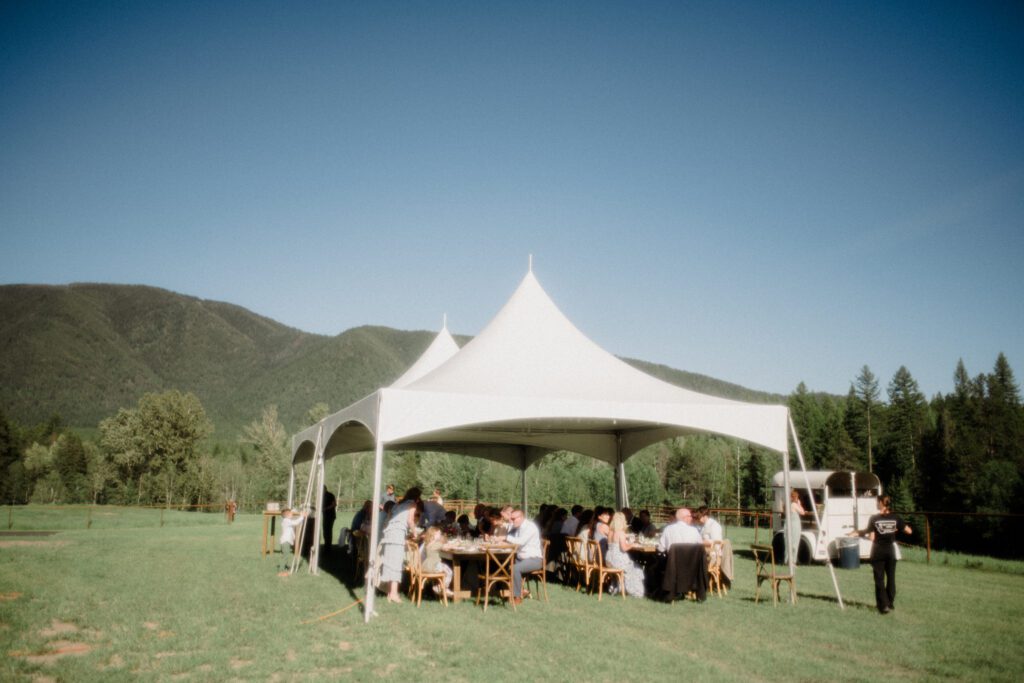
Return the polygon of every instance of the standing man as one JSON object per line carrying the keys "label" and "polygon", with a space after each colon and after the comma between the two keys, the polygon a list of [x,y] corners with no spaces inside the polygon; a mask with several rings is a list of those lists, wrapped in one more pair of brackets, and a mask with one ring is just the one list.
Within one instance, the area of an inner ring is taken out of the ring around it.
{"label": "standing man", "polygon": [[513,572],[513,602],[518,605],[522,602],[522,574],[542,569],[542,549],[539,529],[534,522],[525,518],[525,513],[520,509],[514,509],[510,514],[512,528],[506,540],[517,546],[516,557]]}
{"label": "standing man", "polygon": [[870,558],[875,586],[876,606],[880,614],[886,614],[893,609],[896,592],[895,577],[897,556],[896,551],[896,533],[911,534],[913,530],[902,518],[891,511],[891,501],[889,496],[883,496],[878,500],[879,514],[869,517],[867,529],[850,531],[849,536],[869,536],[872,541]]}
{"label": "standing man", "polygon": [[333,528],[336,517],[336,511],[337,507],[336,498],[324,485],[323,490],[323,514],[322,519],[324,543],[328,550],[334,545]]}

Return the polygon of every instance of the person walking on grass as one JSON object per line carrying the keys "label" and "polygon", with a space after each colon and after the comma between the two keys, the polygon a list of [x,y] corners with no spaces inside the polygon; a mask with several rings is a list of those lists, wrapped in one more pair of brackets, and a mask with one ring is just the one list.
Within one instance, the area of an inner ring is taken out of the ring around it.
{"label": "person walking on grass", "polygon": [[888,495],[878,499],[879,513],[870,517],[866,529],[853,531],[848,535],[861,537],[868,536],[872,541],[870,560],[872,565],[875,588],[876,605],[880,614],[886,614],[893,609],[896,592],[895,576],[897,556],[896,539],[897,533],[912,534],[912,529],[903,519],[891,511],[891,500]]}

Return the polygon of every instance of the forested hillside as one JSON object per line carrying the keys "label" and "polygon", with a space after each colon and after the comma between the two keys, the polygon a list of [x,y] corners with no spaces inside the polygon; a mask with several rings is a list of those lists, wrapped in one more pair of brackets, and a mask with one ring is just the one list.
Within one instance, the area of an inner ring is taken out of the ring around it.
{"label": "forested hillside", "polygon": [[[429,344],[434,334],[363,326],[330,338],[294,330],[241,308],[138,285],[0,286],[0,494],[5,502],[93,502],[203,504],[235,498],[246,504],[285,497],[291,434],[397,378]],[[906,366],[884,384],[865,366],[853,377],[848,396],[817,395],[801,383],[790,396],[771,395],[643,361],[626,361],[644,371],[685,388],[742,400],[788,404],[809,468],[870,470],[878,473],[899,509],[978,514],[974,517],[936,516],[930,530],[937,545],[1000,554],[1020,552],[1000,540],[1020,536],[1020,516],[1024,509],[1024,409],[1009,360],[1000,353],[991,372],[971,376],[962,363],[951,370],[952,392],[926,400]],[[626,465],[632,502],[638,506],[686,503],[759,509],[768,503],[767,480],[781,465],[779,455],[713,435],[693,435],[653,445],[630,458]],[[441,453],[388,453],[384,476],[398,486],[442,487],[447,497],[507,501],[518,498],[519,477],[512,469],[487,462]],[[583,456],[559,452],[530,470],[530,496],[537,501],[612,503],[612,469]],[[341,498],[364,498],[371,488],[372,457],[361,453],[329,462],[328,481]]]}
{"label": "forested hillside", "polygon": [[[307,409],[320,401],[337,410],[398,377],[430,343],[434,333],[401,331],[382,327],[359,327],[331,337],[301,332],[231,304],[200,299],[146,286],[74,284],[66,286],[0,286],[0,405],[9,417],[23,423],[38,423],[58,414],[66,426],[90,428],[122,407],[130,407],[146,393],[174,389],[193,393],[202,401],[220,439],[234,440],[244,425],[271,403],[288,429],[297,429]],[[784,397],[761,393],[699,375],[637,361],[628,361],[643,370],[680,386],[742,400],[782,402]]]}
{"label": "forested hillside", "polygon": [[217,437],[234,441],[242,426],[258,414],[266,404],[277,404],[284,423],[295,428],[310,405],[321,401],[340,408],[400,375],[433,338],[430,332],[408,332],[372,327],[354,328],[334,337],[304,333],[230,304],[199,299],[145,286],[77,284],[66,286],[0,286],[0,405],[10,417],[25,423],[38,423],[57,413],[69,427],[94,427],[101,419],[138,401],[145,393],[175,388],[198,395],[216,428]]}

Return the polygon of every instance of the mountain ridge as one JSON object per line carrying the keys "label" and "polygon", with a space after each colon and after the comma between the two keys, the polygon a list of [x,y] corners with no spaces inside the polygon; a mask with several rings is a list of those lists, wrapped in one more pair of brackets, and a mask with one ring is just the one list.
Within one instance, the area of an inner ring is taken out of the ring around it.
{"label": "mountain ridge", "polygon": [[[364,325],[331,336],[314,334],[293,328],[228,302],[203,299],[152,286],[99,283],[72,283],[65,285],[0,284],[0,406],[8,416],[25,425],[44,421],[56,412],[71,427],[90,428],[122,407],[132,407],[145,392],[178,389],[197,394],[217,428],[216,439],[231,439],[267,405],[277,404],[282,422],[291,432],[299,428],[309,407],[322,402],[335,411],[395,380],[422,352],[437,333]],[[786,397],[750,389],[716,379],[636,359],[622,359],[646,373],[688,389],[753,402],[785,402]],[[457,337],[463,345],[470,337]]]}

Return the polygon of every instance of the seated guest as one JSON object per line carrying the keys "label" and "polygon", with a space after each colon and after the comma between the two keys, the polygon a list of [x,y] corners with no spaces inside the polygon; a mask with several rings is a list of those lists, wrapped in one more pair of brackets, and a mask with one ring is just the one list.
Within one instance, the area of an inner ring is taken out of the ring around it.
{"label": "seated guest", "polygon": [[568,511],[564,508],[557,508],[546,526],[543,530],[545,538],[551,538],[562,535],[562,528],[569,515]]}
{"label": "seated guest", "polygon": [[611,518],[612,510],[602,506],[598,506],[595,510],[595,515],[591,525],[590,539],[598,542],[601,547],[602,556],[606,555],[608,551],[608,539],[610,532],[609,522]]}
{"label": "seated guest", "polygon": [[[447,597],[452,597],[453,593],[450,589],[453,573],[452,568],[441,559],[440,555],[445,539],[439,526],[431,526],[424,533],[420,549],[422,561],[421,567],[425,572],[434,573],[441,571],[445,576],[444,584]],[[439,593],[439,589],[435,585],[435,592]]]}
{"label": "seated guest", "polygon": [[703,540],[710,541],[723,541],[723,533],[721,525],[713,518],[709,516],[709,510],[707,506],[702,506],[697,509],[695,518]]}
{"label": "seated guest", "polygon": [[[355,514],[352,519],[349,527],[350,531],[358,531],[362,530],[365,521],[369,520],[373,501],[365,500],[361,508]],[[356,550],[356,539],[350,532],[349,537],[349,549],[350,553],[355,554]]]}
{"label": "seated guest", "polygon": [[575,537],[580,538],[579,551],[580,555],[578,559],[582,562],[587,559],[586,552],[586,548],[587,542],[590,538],[591,524],[594,514],[594,510],[586,510],[581,513],[579,524],[579,530]]}
{"label": "seated guest", "polygon": [[645,593],[645,580],[644,571],[630,556],[628,552],[636,546],[627,539],[628,528],[623,512],[616,512],[609,525],[610,531],[606,560],[608,565],[624,570],[624,582],[627,595],[634,597],[643,597]]}
{"label": "seated guest", "polygon": [[583,512],[583,507],[578,504],[572,506],[570,516],[568,516],[563,524],[561,531],[562,534],[568,536],[574,536],[578,533],[580,521],[580,517]]}
{"label": "seated guest", "polygon": [[627,531],[633,531],[630,529],[633,519],[636,517],[630,507],[622,507],[621,511],[626,521],[627,527]]}
{"label": "seated guest", "polygon": [[[630,532],[642,536],[644,527],[641,518],[642,510],[641,513],[632,516],[632,517],[628,522]],[[648,514],[648,524],[649,522],[649,512]]]}
{"label": "seated guest", "polygon": [[544,503],[539,506],[538,512],[533,521],[537,524],[538,528],[543,531],[546,527],[554,507]]}
{"label": "seated guest", "polygon": [[475,526],[472,534],[477,537],[482,536],[489,535],[491,530],[487,506],[483,505],[482,503],[478,503],[474,508],[473,516],[475,520]]}
{"label": "seated guest", "polygon": [[650,538],[652,538],[658,534],[658,528],[651,522],[649,510],[643,509],[633,520],[638,521],[637,526],[639,530],[634,533]]}
{"label": "seated guest", "polygon": [[501,528],[495,530],[495,535],[507,535],[512,528],[512,515],[514,508],[510,505],[506,505],[500,509],[499,513],[500,519],[499,524]]}
{"label": "seated guest", "polygon": [[497,508],[488,508],[487,516],[488,518],[488,527],[489,531],[485,538],[489,539],[494,538],[503,538],[507,532],[502,520],[501,513]]}
{"label": "seated guest", "polygon": [[674,522],[666,526],[662,533],[658,543],[658,550],[665,553],[674,544],[703,544],[700,533],[692,524],[692,513],[690,509],[682,507],[676,510]]}
{"label": "seated guest", "polygon": [[513,601],[517,604],[522,603],[522,575],[542,568],[542,553],[540,532],[536,524],[525,518],[525,513],[519,509],[511,511],[510,518],[512,526],[506,539],[510,543],[517,545],[516,556],[513,571]]}
{"label": "seated guest", "polygon": [[468,515],[462,513],[456,521],[458,533],[461,536],[467,537],[473,535],[473,530],[470,524]]}

